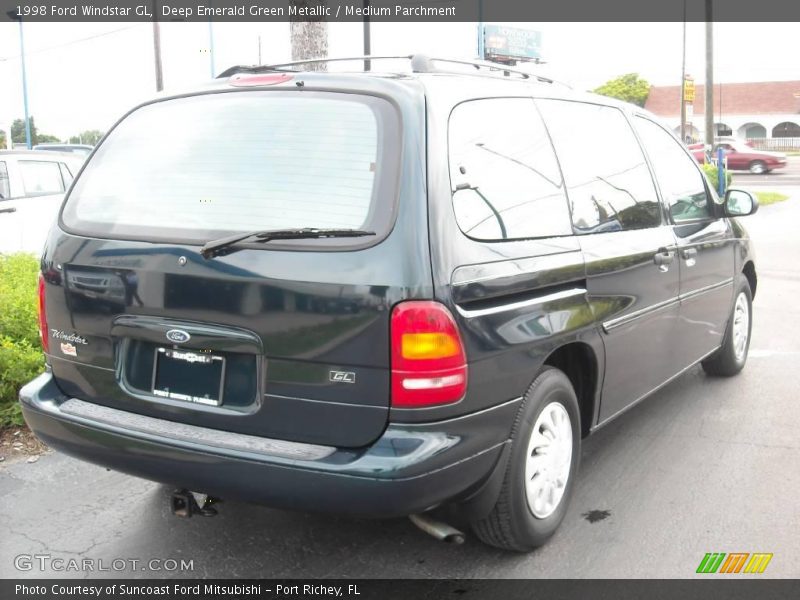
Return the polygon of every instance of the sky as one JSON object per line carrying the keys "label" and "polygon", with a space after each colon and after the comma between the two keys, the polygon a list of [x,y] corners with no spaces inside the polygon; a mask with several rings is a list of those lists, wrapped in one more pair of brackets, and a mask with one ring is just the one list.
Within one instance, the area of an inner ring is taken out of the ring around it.
{"label": "sky", "polygon": [[[152,27],[151,23],[27,23],[24,30],[30,111],[40,132],[64,138],[89,129],[106,130],[129,109],[155,94]],[[545,63],[531,69],[580,89],[591,89],[621,74],[636,72],[655,85],[679,85],[681,74],[682,23],[516,23],[508,25],[541,31]],[[797,52],[798,23],[718,23],[714,25],[715,82],[800,80],[800,57]],[[475,23],[372,23],[372,54],[389,55],[422,52],[435,56],[473,59],[477,54],[477,29]],[[213,28],[215,73],[235,64],[256,64],[259,56],[259,37],[262,64],[290,60],[289,23],[214,23]],[[162,53],[165,90],[179,89],[211,78],[211,72],[208,23],[166,23],[161,25]],[[18,24],[3,22],[0,26],[0,126],[23,116]],[[363,54],[361,23],[330,23],[329,28],[329,56],[357,56]],[[687,28],[687,71],[700,84],[704,79],[705,23],[688,23]]]}

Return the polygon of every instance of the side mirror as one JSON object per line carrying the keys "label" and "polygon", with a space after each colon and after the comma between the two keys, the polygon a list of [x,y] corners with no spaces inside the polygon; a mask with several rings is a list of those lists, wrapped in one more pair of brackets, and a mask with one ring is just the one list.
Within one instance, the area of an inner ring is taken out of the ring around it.
{"label": "side mirror", "polygon": [[747,191],[735,189],[728,189],[725,195],[725,201],[724,203],[726,215],[734,217],[739,216],[745,216],[754,214],[758,208],[758,202],[754,196]]}

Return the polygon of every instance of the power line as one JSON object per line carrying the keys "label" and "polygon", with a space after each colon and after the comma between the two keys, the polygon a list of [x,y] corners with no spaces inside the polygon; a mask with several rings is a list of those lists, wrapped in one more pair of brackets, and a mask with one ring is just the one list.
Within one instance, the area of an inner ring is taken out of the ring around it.
{"label": "power line", "polygon": [[[73,45],[99,38],[146,25],[146,23],[138,23],[136,24],[97,34],[78,39],[33,51],[27,51],[26,55],[38,54]],[[20,54],[3,57],[0,57],[0,61],[6,61],[21,58]]]}

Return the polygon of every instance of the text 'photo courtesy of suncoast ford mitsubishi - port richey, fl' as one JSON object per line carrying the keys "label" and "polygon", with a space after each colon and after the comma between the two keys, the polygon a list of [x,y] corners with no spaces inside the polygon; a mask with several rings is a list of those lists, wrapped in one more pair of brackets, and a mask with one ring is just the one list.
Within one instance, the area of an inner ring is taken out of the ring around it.
{"label": "text 'photo courtesy of suncoast ford mitsubishi - port richey, fl'", "polygon": [[[790,559],[797,537],[798,448],[788,426],[799,416],[791,374],[799,352],[791,258],[800,250],[793,227],[800,188],[800,112],[800,83],[775,64],[761,82],[729,43],[745,26],[736,22],[560,23],[326,19],[157,20],[133,14],[129,21],[61,22],[62,16],[0,23],[0,69],[26,68],[19,99],[0,106],[0,435],[1,577],[260,578],[651,578],[797,577]],[[600,44],[600,25],[613,35],[602,58],[575,48],[575,35]],[[46,32],[50,45],[75,58],[70,77],[51,68]],[[122,567],[66,572],[54,566],[82,557]],[[717,33],[717,55],[705,55],[708,30]],[[671,36],[660,51],[641,44],[662,34]],[[772,517],[760,509],[772,494],[777,499]],[[708,59],[716,69],[717,80],[702,77]],[[131,56],[100,56],[128,46]]]}

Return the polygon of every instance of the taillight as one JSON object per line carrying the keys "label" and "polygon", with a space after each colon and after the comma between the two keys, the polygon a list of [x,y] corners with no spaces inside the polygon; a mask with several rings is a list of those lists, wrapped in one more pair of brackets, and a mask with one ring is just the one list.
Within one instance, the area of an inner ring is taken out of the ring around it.
{"label": "taillight", "polygon": [[45,281],[42,275],[40,273],[38,281],[38,313],[40,334],[42,346],[45,352],[49,352],[49,344],[48,329],[45,306]]}
{"label": "taillight", "polygon": [[391,321],[392,367],[392,406],[400,408],[415,408],[457,402],[464,396],[467,384],[467,367],[464,349],[456,324],[451,314],[444,305],[431,301],[409,301],[398,304],[393,311]]}

